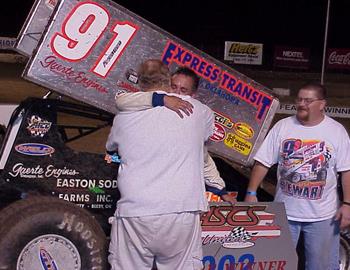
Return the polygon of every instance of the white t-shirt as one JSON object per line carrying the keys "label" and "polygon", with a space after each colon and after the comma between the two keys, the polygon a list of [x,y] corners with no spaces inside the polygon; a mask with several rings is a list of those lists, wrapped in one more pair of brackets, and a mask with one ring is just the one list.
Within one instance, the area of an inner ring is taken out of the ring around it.
{"label": "white t-shirt", "polygon": [[172,213],[188,211],[207,211],[207,204],[203,176],[203,151],[204,143],[212,134],[214,126],[213,112],[206,106],[194,99],[186,96],[182,98],[191,102],[194,106],[193,114],[182,119],[174,112],[164,107],[157,107],[152,109],[141,111],[120,113],[115,117],[112,129],[107,142],[107,150],[117,146],[122,162],[119,168],[118,185],[122,198],[118,201],[116,215],[126,217],[131,217]]}
{"label": "white t-shirt", "polygon": [[278,163],[278,169],[277,174],[278,182],[275,201],[284,202],[286,208],[286,212],[289,220],[310,222],[328,219],[334,216],[338,206],[337,181],[337,172],[350,170],[350,144],[349,137],[345,129],[341,124],[326,116],[320,124],[311,127],[301,125],[294,115],[281,120],[272,128],[257,153],[254,159],[268,167]]}

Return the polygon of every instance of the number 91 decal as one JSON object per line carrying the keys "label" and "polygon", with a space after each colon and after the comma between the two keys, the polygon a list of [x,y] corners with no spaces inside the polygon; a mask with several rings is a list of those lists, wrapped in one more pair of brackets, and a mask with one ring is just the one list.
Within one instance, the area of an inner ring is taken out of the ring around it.
{"label": "number 91 decal", "polygon": [[[77,5],[68,15],[64,21],[61,31],[55,33],[51,40],[51,49],[57,56],[68,61],[75,62],[80,61],[88,56],[93,48],[98,42],[105,32],[110,20],[110,15],[104,7],[94,2],[84,2]],[[113,36],[96,61],[91,68],[90,71],[101,77],[105,78],[136,33],[138,27],[128,22],[120,22],[116,21],[113,25],[110,30]]]}

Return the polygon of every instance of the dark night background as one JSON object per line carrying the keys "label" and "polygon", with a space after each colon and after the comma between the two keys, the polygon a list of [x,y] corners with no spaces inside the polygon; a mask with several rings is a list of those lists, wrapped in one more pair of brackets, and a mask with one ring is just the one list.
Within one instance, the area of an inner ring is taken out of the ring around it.
{"label": "dark night background", "polygon": [[[263,1],[259,0],[241,1],[191,1],[187,0],[167,1],[118,0],[117,3],[125,7],[149,21],[157,25],[176,36],[217,58],[222,61],[225,41],[235,41],[259,43],[264,43],[264,67],[269,69],[269,60],[272,56],[274,45],[311,48],[311,57],[314,61],[314,68],[319,67],[321,63],[326,19],[327,0],[279,0]],[[350,25],[350,0],[331,0],[328,40],[328,48],[350,48],[350,39],[348,29]],[[11,0],[6,2],[6,6],[2,6],[0,13],[0,36],[16,37],[34,1],[30,0]]]}

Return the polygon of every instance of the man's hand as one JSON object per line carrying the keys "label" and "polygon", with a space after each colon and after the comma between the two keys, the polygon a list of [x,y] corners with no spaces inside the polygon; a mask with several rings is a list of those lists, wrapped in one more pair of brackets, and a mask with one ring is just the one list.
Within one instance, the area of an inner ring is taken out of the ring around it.
{"label": "man's hand", "polygon": [[335,220],[340,220],[340,228],[343,229],[350,225],[350,206],[348,205],[342,205],[338,210],[335,217]]}
{"label": "man's hand", "polygon": [[236,203],[237,201],[235,198],[228,194],[223,194],[225,195],[221,195],[221,199],[225,202],[228,202],[232,204],[232,205]]}
{"label": "man's hand", "polygon": [[183,113],[187,115],[188,116],[193,113],[193,105],[189,102],[181,99],[181,98],[173,96],[166,96],[168,95],[164,96],[164,106],[171,110],[172,110],[178,114],[180,118],[183,118]]}

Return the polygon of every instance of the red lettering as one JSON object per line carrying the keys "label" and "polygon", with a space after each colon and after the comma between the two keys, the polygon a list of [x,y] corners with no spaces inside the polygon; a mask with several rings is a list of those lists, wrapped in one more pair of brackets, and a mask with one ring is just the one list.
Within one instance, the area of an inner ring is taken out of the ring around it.
{"label": "red lettering", "polygon": [[219,207],[217,206],[212,206],[208,212],[203,214],[202,213],[201,220],[202,226],[223,226],[225,223],[225,216],[219,211]]}
{"label": "red lettering", "polygon": [[277,270],[284,270],[285,264],[286,266],[286,261],[278,261],[278,263]]}

